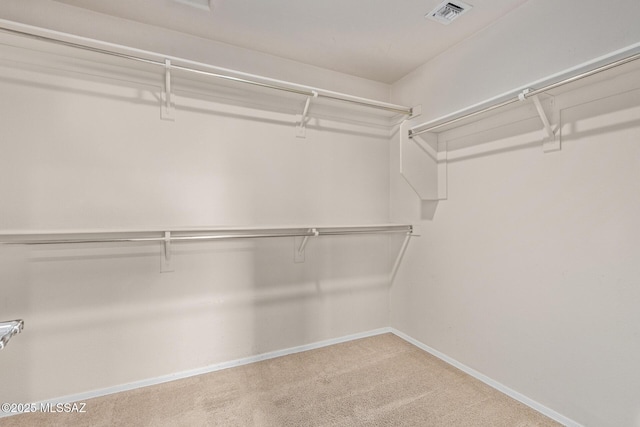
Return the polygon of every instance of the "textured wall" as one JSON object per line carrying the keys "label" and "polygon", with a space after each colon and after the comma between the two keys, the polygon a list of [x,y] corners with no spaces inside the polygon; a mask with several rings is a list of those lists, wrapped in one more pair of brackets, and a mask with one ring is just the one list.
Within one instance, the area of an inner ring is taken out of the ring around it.
{"label": "textured wall", "polygon": [[[411,220],[423,216],[423,237],[410,245],[404,263],[393,286],[391,298],[392,326],[520,393],[577,422],[590,426],[640,426],[640,381],[634,356],[640,351],[638,326],[640,235],[640,150],[638,71],[560,96],[563,147],[561,152],[543,154],[541,144],[541,123],[535,118],[448,142],[448,199],[438,203],[434,215],[429,204],[422,205],[397,173],[397,142],[391,150],[392,219]],[[619,0],[611,5],[627,11],[617,16],[602,16],[600,2],[549,2],[531,1],[487,29],[430,62],[392,87],[392,101],[423,105],[425,121],[640,41],[640,29],[634,20],[640,13],[640,2]],[[572,18],[570,9],[580,10]]]}
{"label": "textured wall", "polygon": [[[169,227],[352,224],[388,222],[388,133],[349,123],[348,114],[338,121],[311,119],[305,139],[296,138],[295,121],[305,100],[284,99],[272,109],[255,109],[251,105],[264,97],[248,92],[244,98],[222,99],[213,91],[199,91],[175,79],[176,121],[161,121],[159,100],[162,77],[121,70],[113,66],[3,47],[0,81],[2,127],[0,131],[0,228],[3,232],[44,230],[139,229]],[[26,330],[3,351],[0,375],[0,401],[30,402],[109,387],[199,368],[235,359],[388,326],[389,238],[383,235],[315,238],[307,246],[305,263],[295,263],[293,238],[174,244],[173,273],[160,273],[160,245],[152,244],[68,245],[0,248],[1,319],[24,318]],[[326,82],[334,81],[336,73],[327,73]]]}

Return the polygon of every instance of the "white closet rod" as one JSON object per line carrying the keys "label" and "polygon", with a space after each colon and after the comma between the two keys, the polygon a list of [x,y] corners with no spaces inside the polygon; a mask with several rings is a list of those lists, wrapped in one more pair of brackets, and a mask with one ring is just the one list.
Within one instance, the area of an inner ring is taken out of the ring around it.
{"label": "white closet rod", "polygon": [[408,130],[409,138],[438,129],[445,126],[450,125],[511,104],[519,102],[539,94],[556,88],[594,75],[605,71],[628,63],[640,59],[640,52],[587,71],[562,80],[555,83],[550,84],[538,89],[521,92],[514,98],[488,106],[482,109],[465,114],[425,128],[421,125],[415,127]]}
{"label": "white closet rod", "polygon": [[[218,72],[207,71],[200,69],[185,66],[175,65],[174,60],[180,61],[179,57],[172,60],[171,68],[195,74],[246,84],[312,97],[316,96],[336,101],[345,102],[368,107],[397,113],[405,115],[412,115],[412,109],[408,107],[368,100],[341,94],[302,87],[298,88],[290,87],[222,74]],[[166,68],[165,62],[140,57],[134,55],[117,52],[110,50],[62,40],[54,38],[8,28],[4,27],[0,27],[0,31],[56,44],[84,50],[131,60]],[[206,67],[206,64],[198,64],[202,67]]]}
{"label": "white closet rod", "polygon": [[[381,226],[328,227],[286,228],[256,229],[251,228],[239,229],[207,229],[183,231],[154,231],[106,232],[78,232],[42,233],[38,235],[52,235],[56,234],[68,236],[94,236],[102,234],[117,234],[119,237],[80,237],[37,239],[38,234],[8,234],[0,235],[0,244],[44,245],[49,244],[98,243],[139,242],[193,241],[211,240],[283,237],[309,237],[329,235],[377,234],[388,233],[399,233],[411,235],[413,231],[412,225],[385,225]],[[123,237],[123,235],[136,233],[133,237]],[[149,236],[139,236],[145,233]]]}

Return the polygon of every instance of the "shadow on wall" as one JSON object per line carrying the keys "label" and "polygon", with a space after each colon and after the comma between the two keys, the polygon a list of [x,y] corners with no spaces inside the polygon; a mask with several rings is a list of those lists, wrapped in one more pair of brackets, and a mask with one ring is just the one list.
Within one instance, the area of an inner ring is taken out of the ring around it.
{"label": "shadow on wall", "polygon": [[[160,273],[160,247],[145,245],[67,245],[40,247],[10,246],[11,256],[3,256],[2,283],[2,314],[25,319],[25,331],[13,340],[3,354],[3,365],[12,367],[0,372],[0,396],[6,400],[31,402],[94,390],[212,365],[240,358],[388,326],[388,295],[391,251],[399,249],[401,236],[336,236],[320,238],[308,244],[305,263],[294,263],[294,239],[283,238],[174,245],[173,273]],[[8,260],[16,261],[6,269]]]}
{"label": "shadow on wall", "polygon": [[270,250],[255,251],[254,268],[254,278],[256,297],[253,304],[254,322],[254,352],[258,354],[385,326],[386,300],[389,272],[387,258],[388,243],[387,236],[333,236],[311,240],[305,250],[305,262],[294,263],[295,243],[288,239],[269,242]]}
{"label": "shadow on wall", "polygon": [[[503,154],[520,150],[542,149],[544,134],[540,120],[529,106],[523,106],[507,113],[513,120],[508,123],[500,122],[500,116],[495,114],[485,121],[478,121],[443,132],[437,138],[440,147],[446,147],[447,164],[476,160],[490,156]],[[563,95],[566,106],[559,111],[559,119],[555,126],[556,139],[563,143],[574,142],[578,143],[586,138],[601,135],[608,135],[640,126],[640,121],[634,111],[640,103],[640,89],[631,90],[606,96],[596,96],[584,102],[584,91],[589,89],[580,89],[583,91]],[[422,200],[420,206],[420,220],[434,220],[439,200]],[[596,126],[587,124],[596,118],[601,118]]]}
{"label": "shadow on wall", "polygon": [[[67,69],[45,68],[39,65],[12,62],[2,77],[3,82],[18,86],[36,87],[41,89],[135,104],[158,108],[158,116],[163,101],[162,88],[159,76],[148,72],[129,75],[132,71],[124,68],[109,72],[100,64],[87,63],[77,70],[67,64]],[[173,83],[173,102],[178,112],[210,114],[221,117],[248,120],[255,122],[289,126],[293,129],[296,125],[297,116],[301,114],[306,97],[262,88],[253,88],[249,91],[245,85],[233,82],[222,84],[184,79]],[[310,110],[313,114],[306,126],[311,129],[386,140],[388,136],[388,119],[374,117],[335,106],[313,105]],[[49,83],[43,83],[44,79],[25,77],[14,72],[17,70],[30,74],[46,74]],[[114,92],[110,86],[115,85],[119,88],[118,93]],[[98,89],[101,84],[107,84],[102,90]]]}
{"label": "shadow on wall", "polygon": [[14,385],[28,383],[30,379],[28,374],[31,366],[31,360],[22,350],[27,347],[26,332],[30,326],[26,314],[28,306],[28,287],[24,285],[28,282],[28,265],[26,259],[26,248],[11,248],[0,244],[0,321],[7,321],[20,319],[25,320],[25,328],[23,332],[13,337],[5,348],[0,351],[0,402],[12,402]]}
{"label": "shadow on wall", "polygon": [[439,201],[427,200],[423,200],[421,203],[421,220],[432,220],[435,218],[435,214],[438,206]]}
{"label": "shadow on wall", "polygon": [[[640,88],[604,97],[599,97],[585,102],[571,103],[571,97],[577,97],[580,93],[563,95],[567,98],[564,102],[569,105],[559,110],[559,123],[555,124],[555,130],[556,138],[564,142],[577,141],[589,136],[602,135],[636,127],[640,124],[640,119],[619,113],[635,107],[640,103]],[[476,124],[468,125],[453,132],[444,132],[442,137],[446,142],[448,163],[477,159],[486,156],[535,147],[541,147],[544,136],[540,119],[535,117],[513,121],[507,124],[476,130],[480,127]],[[585,129],[578,126],[578,122],[605,115],[618,118],[613,123]]]}

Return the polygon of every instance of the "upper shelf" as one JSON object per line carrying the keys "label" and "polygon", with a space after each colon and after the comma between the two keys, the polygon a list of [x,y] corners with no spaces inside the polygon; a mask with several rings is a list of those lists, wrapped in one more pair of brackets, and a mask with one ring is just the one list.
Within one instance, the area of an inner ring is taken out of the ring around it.
{"label": "upper shelf", "polygon": [[439,133],[472,123],[521,105],[522,101],[533,100],[543,121],[545,120],[543,111],[538,106],[538,95],[556,96],[560,94],[626,72],[631,68],[637,68],[640,57],[640,43],[632,45],[544,78],[441,117],[409,128],[408,133],[409,138],[428,133]]}
{"label": "upper shelf", "polygon": [[[576,105],[639,87],[637,75],[640,68],[640,42],[555,74],[447,115],[420,124],[414,119],[406,120],[400,127],[399,171],[422,201],[442,200],[447,198],[447,161],[463,158],[455,150],[477,153],[487,152],[483,144],[490,141],[498,129],[516,128],[507,125],[526,122],[527,128],[538,133],[544,152],[560,151],[562,140],[561,111]],[[581,90],[589,85],[590,90]]]}
{"label": "upper shelf", "polygon": [[170,91],[170,86],[176,84],[170,79],[191,82],[191,86],[206,85],[213,90],[218,90],[224,95],[234,95],[236,91],[251,91],[252,95],[269,93],[284,98],[291,98],[304,103],[304,109],[300,111],[304,119],[309,109],[309,102],[320,105],[338,106],[349,111],[357,110],[362,114],[396,120],[411,116],[412,108],[380,101],[251,74],[176,57],[80,37],[4,20],[0,20],[0,44],[52,54],[53,58],[47,58],[47,64],[57,64],[60,57],[72,58],[74,65],[79,65],[84,61],[103,64],[106,71],[109,67],[126,68],[130,73],[161,75],[165,85],[165,90]]}

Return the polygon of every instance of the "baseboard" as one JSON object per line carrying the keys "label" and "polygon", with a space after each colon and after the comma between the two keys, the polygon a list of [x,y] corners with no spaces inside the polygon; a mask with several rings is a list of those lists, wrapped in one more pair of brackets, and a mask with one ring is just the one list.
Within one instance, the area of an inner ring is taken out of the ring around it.
{"label": "baseboard", "polygon": [[[213,372],[288,355],[316,349],[351,341],[392,332],[390,327],[385,327],[377,329],[336,338],[316,342],[281,350],[274,351],[257,355],[212,365],[200,368],[124,384],[106,388],[61,397],[38,402],[35,402],[36,407],[41,407],[42,405],[64,403],[79,402],[116,393],[164,383],[194,376]],[[16,415],[16,413],[8,413],[0,412],[0,418]]]}
{"label": "baseboard", "polygon": [[[387,333],[392,333],[410,343],[505,394],[556,421],[568,427],[583,427],[582,425],[525,396],[436,350],[400,331],[389,327],[385,327],[369,331],[316,342],[308,344],[270,352],[195,369],[101,389],[47,400],[34,403],[37,407],[48,404],[79,402],[116,393],[154,385],[240,366],[288,355],[321,348],[333,345]],[[0,413],[0,418],[15,415],[14,413]]]}
{"label": "baseboard", "polygon": [[508,396],[526,405],[548,417],[567,427],[583,427],[582,425],[537,402],[471,368],[448,356],[428,346],[404,333],[393,328],[389,328],[390,332],[421,349],[468,374]]}

